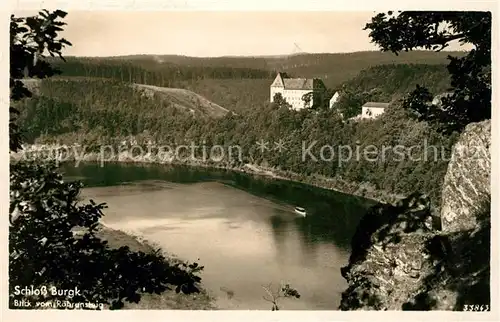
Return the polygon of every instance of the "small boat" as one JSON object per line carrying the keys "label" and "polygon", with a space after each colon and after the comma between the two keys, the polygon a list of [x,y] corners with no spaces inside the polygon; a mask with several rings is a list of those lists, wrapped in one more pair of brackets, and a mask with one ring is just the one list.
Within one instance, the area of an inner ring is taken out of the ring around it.
{"label": "small boat", "polygon": [[307,214],[305,209],[300,207],[295,207],[294,211],[296,211],[294,212],[305,217],[306,215]]}

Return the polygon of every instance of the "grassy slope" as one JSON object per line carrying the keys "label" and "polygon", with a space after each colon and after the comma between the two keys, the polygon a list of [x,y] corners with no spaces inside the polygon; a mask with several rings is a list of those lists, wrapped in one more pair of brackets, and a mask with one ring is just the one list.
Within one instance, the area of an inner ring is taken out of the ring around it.
{"label": "grassy slope", "polygon": [[256,105],[261,106],[269,101],[269,87],[272,80],[266,79],[239,79],[235,80],[227,79],[207,79],[191,82],[183,82],[179,85],[200,94],[212,101],[222,105],[237,113],[241,113],[249,109]]}
{"label": "grassy slope", "polygon": [[[200,294],[194,294],[188,295],[182,294],[178,294],[173,291],[167,291],[160,295],[152,294],[143,294],[141,300],[138,304],[132,303],[126,303],[125,308],[128,309],[173,309],[196,310],[202,310],[215,309],[212,299],[204,289]],[[97,235],[103,239],[108,241],[109,246],[113,248],[118,248],[122,246],[127,246],[133,251],[150,252],[154,250],[151,245],[144,241],[140,241],[136,238],[124,232],[103,226]]]}
{"label": "grassy slope", "polygon": [[198,112],[205,116],[213,117],[217,118],[222,117],[230,111],[219,105],[212,102],[206,98],[192,91],[185,89],[171,88],[140,84],[134,84],[139,88],[144,90],[149,95],[158,95],[164,99],[170,101],[174,106],[188,111],[193,113]]}
{"label": "grassy slope", "polygon": [[[204,116],[217,118],[222,117],[230,111],[221,106],[198,94],[186,89],[181,89],[161,87],[139,84],[135,84],[136,88],[143,90],[149,96],[155,95],[166,101],[171,102],[174,107],[187,112],[194,113]],[[23,81],[28,89],[35,93],[39,93],[41,82],[39,79],[25,79]],[[53,82],[58,81],[64,81],[68,82],[75,81],[88,81],[90,78],[78,77],[63,77],[58,78],[54,78]]]}

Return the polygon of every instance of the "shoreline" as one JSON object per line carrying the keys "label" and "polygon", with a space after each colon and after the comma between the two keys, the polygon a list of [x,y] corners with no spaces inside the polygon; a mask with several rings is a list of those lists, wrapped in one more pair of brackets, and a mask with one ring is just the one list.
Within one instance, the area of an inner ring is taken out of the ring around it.
{"label": "shoreline", "polygon": [[[405,197],[404,195],[389,192],[374,188],[373,184],[366,182],[350,182],[338,177],[326,177],[318,174],[306,175],[250,163],[232,164],[225,162],[218,163],[206,161],[199,162],[187,160],[177,161],[171,161],[157,160],[154,155],[148,155],[137,157],[126,153],[122,153],[111,159],[107,159],[103,160],[102,155],[96,152],[84,154],[83,158],[77,157],[67,158],[63,160],[55,158],[40,157],[40,159],[46,161],[51,160],[59,163],[76,162],[77,168],[81,162],[90,163],[99,163],[102,165],[109,163],[135,164],[148,165],[186,166],[187,167],[230,171],[274,179],[303,184],[315,187],[372,200],[381,203],[393,203]],[[53,153],[57,148],[40,149],[37,145],[28,146],[29,150],[10,154],[10,160],[20,160],[24,154],[32,154],[36,157],[28,158],[28,160],[36,160],[39,154],[43,155],[47,151]]]}

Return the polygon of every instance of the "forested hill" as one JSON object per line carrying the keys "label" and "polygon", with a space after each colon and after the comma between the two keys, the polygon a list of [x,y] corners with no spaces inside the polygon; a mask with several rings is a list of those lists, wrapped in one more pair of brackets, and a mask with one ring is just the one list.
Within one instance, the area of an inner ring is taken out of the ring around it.
{"label": "forested hill", "polygon": [[[375,66],[361,71],[353,78],[349,79],[333,88],[329,88],[330,92],[340,91],[342,97],[338,107],[342,109],[353,109],[348,114],[358,115],[362,104],[369,101],[376,101],[389,102],[402,97],[415,89],[417,84],[424,85],[433,93],[437,94],[448,90],[451,82],[445,64],[388,64]],[[272,81],[265,79],[200,79],[202,80],[180,82],[178,86],[189,89],[237,113],[245,113],[250,109],[269,101],[269,86]]]}
{"label": "forested hill", "polygon": [[159,86],[172,87],[179,81],[192,81],[206,79],[272,79],[277,71],[283,71],[295,76],[306,77],[314,77],[323,79],[327,87],[334,87],[356,76],[360,71],[377,65],[392,64],[404,64],[413,63],[434,65],[447,63],[447,55],[462,56],[462,52],[441,52],[417,51],[402,53],[397,56],[391,53],[374,51],[348,53],[304,54],[287,56],[269,57],[192,57],[172,55],[140,55],[109,57],[67,57],[67,64],[54,59],[53,63],[62,70],[64,76],[110,77],[126,81]]}
{"label": "forested hill", "polygon": [[323,79],[327,87],[331,88],[352,78],[357,76],[361,71],[377,65],[396,64],[417,64],[440,65],[448,63],[447,55],[460,56],[464,54],[457,52],[439,52],[417,51],[405,53],[401,53],[397,56],[387,52],[369,51],[341,54],[328,54],[298,55],[283,59],[270,60],[269,65],[271,69],[283,70],[293,75],[301,75],[301,77],[317,77]]}
{"label": "forested hill", "polygon": [[428,65],[430,64],[389,64],[376,66],[370,68],[362,71],[355,77],[344,83],[345,88],[351,91],[358,92],[363,92],[376,91],[380,92],[380,96],[377,100],[389,101],[394,98],[399,97],[415,89],[416,85],[426,86],[432,92],[438,93],[449,90],[450,84],[450,77],[445,64]]}
{"label": "forested hill", "polygon": [[361,106],[368,101],[391,102],[402,98],[415,89],[417,85],[426,86],[433,95],[440,94],[449,90],[450,86],[450,77],[445,64],[389,64],[376,66],[362,71],[355,77],[345,82],[336,88],[341,95],[336,107],[347,117],[355,116],[361,112]]}
{"label": "forested hill", "polygon": [[169,139],[182,140],[185,133],[182,129],[191,126],[193,119],[197,119],[201,122],[208,122],[204,119],[218,119],[228,114],[233,114],[226,109],[193,92],[184,89],[166,88],[137,84],[133,86],[113,80],[93,78],[69,78],[48,80],[26,79],[22,81],[35,95],[31,98],[18,103],[21,112],[20,120],[27,144],[41,136],[55,137],[59,135],[73,135],[70,141],[75,142],[81,139],[93,142],[101,138],[148,132],[157,133],[176,130]]}
{"label": "forested hill", "polygon": [[449,77],[445,66],[447,53],[416,51],[396,55],[380,52],[361,52],[345,54],[310,54],[285,57],[227,57],[205,58],[178,56],[163,56],[141,55],[135,56],[91,58],[85,57],[68,57],[66,63],[57,60],[53,63],[61,70],[63,78],[74,77],[108,78],[124,82],[190,90],[205,97],[215,103],[237,113],[244,113],[258,105],[262,105],[269,101],[269,86],[275,76],[276,70],[282,70],[294,76],[309,77],[321,77],[331,92],[335,91],[345,85],[347,92],[355,94],[345,98],[349,106],[356,108],[366,100],[388,101],[406,94],[419,84],[427,85],[431,91],[440,92],[445,91],[449,84]]}

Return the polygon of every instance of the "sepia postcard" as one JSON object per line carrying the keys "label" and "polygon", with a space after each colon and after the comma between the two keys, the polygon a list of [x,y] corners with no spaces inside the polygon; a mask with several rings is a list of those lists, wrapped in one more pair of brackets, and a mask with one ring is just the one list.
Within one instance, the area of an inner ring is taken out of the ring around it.
{"label": "sepia postcard", "polygon": [[494,190],[492,108],[497,103],[494,71],[498,52],[498,5],[492,2],[439,4],[386,2],[373,7],[353,3],[301,2],[246,3],[180,1],[176,2],[51,2],[17,1],[5,12],[4,41],[1,59],[5,77],[3,97],[5,150],[2,193],[5,198],[2,258],[2,308],[7,322],[22,319],[52,320],[117,318],[179,320],[301,320],[322,321],[376,319],[498,320],[498,224],[492,213]]}

